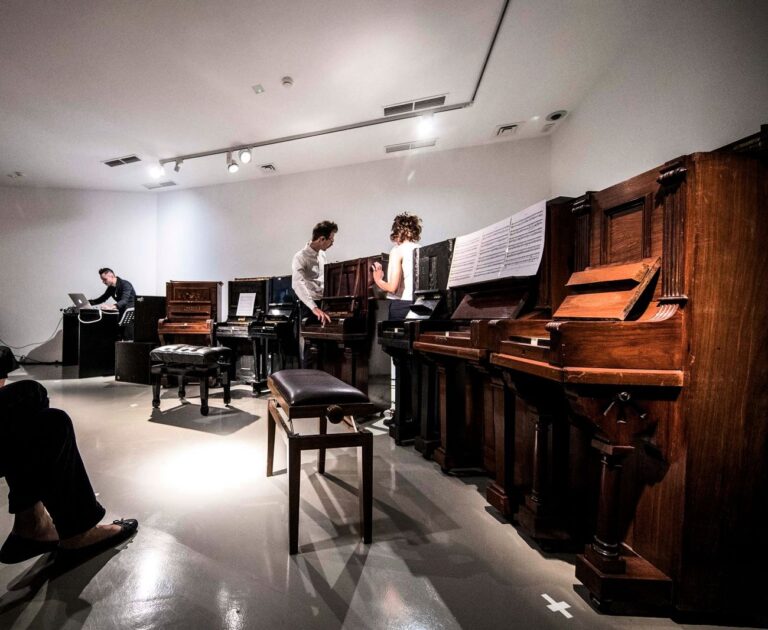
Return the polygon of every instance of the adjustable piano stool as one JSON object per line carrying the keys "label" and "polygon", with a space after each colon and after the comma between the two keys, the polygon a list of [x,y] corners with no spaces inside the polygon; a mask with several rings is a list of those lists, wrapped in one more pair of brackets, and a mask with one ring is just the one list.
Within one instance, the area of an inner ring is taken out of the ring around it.
{"label": "adjustable piano stool", "polygon": [[178,395],[180,400],[186,396],[185,381],[190,378],[198,378],[200,383],[201,415],[208,415],[208,378],[212,377],[223,384],[225,406],[231,402],[230,383],[233,369],[230,349],[225,347],[211,347],[176,344],[162,346],[151,351],[150,358],[152,363],[151,372],[153,391],[152,407],[160,408],[160,389],[162,376],[173,375],[178,376],[179,386]]}
{"label": "adjustable piano stool", "polygon": [[[289,553],[295,555],[298,551],[298,535],[301,463],[301,451],[319,449],[318,470],[320,474],[325,474],[326,448],[358,447],[362,450],[358,454],[359,502],[362,537],[365,544],[372,542],[372,477],[373,435],[368,430],[358,427],[353,416],[370,415],[378,411],[366,395],[354,387],[323,371],[307,369],[289,369],[276,372],[269,377],[268,386],[272,394],[268,404],[269,411],[268,432],[267,477],[273,475],[275,428],[279,427],[288,446],[289,514]],[[294,430],[293,420],[304,418],[319,418],[319,432],[312,434],[301,434]],[[349,432],[327,434],[327,421],[336,424],[344,423]]]}

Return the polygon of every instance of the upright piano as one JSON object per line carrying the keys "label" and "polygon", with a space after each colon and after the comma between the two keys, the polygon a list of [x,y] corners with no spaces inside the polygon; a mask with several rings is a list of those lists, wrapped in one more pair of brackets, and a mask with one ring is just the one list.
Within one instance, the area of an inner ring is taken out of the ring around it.
{"label": "upright piano", "polygon": [[[531,228],[544,238],[541,263],[530,276],[519,276],[461,286],[463,297],[448,321],[443,323],[440,330],[422,331],[413,348],[437,363],[435,390],[439,401],[440,446],[433,452],[433,457],[443,470],[468,469],[482,470],[495,477],[500,482],[489,487],[488,498],[495,506],[507,503],[503,482],[508,441],[503,424],[494,423],[494,409],[504,404],[504,388],[500,377],[489,369],[489,359],[492,343],[492,322],[503,319],[533,316],[537,308],[544,308],[549,298],[549,287],[556,284],[559,276],[567,277],[567,248],[553,246],[553,238],[566,243],[569,226],[566,213],[567,199],[559,198],[546,202],[542,214],[531,215],[530,223],[513,215],[508,228],[492,226],[482,239],[504,239],[498,255],[505,255],[506,237],[502,229],[516,233],[515,239],[525,239],[517,232]],[[458,244],[452,263],[457,264]]]}
{"label": "upright piano", "polygon": [[301,322],[301,335],[309,345],[310,361],[313,366],[328,372],[366,393],[368,389],[368,363],[374,332],[376,296],[380,293],[373,280],[371,267],[376,262],[386,264],[386,255],[379,255],[326,264],[324,275],[324,294],[318,307],[330,316],[331,322],[324,325],[311,314]]}
{"label": "upright piano", "polygon": [[297,299],[291,285],[292,281],[291,276],[279,276],[269,278],[268,301],[266,309],[258,319],[249,324],[248,334],[254,341],[254,351],[260,355],[257,364],[265,366],[265,379],[272,373],[281,369],[299,366],[298,330],[299,326]]}
{"label": "upright piano", "polygon": [[218,317],[218,306],[221,300],[221,282],[195,281],[167,281],[166,286],[166,317],[158,321],[158,333],[161,344],[184,343],[184,344],[209,346],[214,344],[215,323]]}
{"label": "upright piano", "polygon": [[[597,504],[592,540],[577,558],[576,575],[599,606],[608,607],[615,602],[677,606],[682,611],[742,611],[764,597],[766,548],[764,508],[768,499],[768,369],[764,351],[768,344],[768,243],[766,154],[768,126],[761,133],[717,151],[683,156],[619,184],[586,196],[575,207],[575,270],[566,285],[568,293],[548,324],[539,322],[528,329],[520,322],[501,323],[498,347],[490,362],[528,382],[529,398],[546,398],[559,389],[572,421],[588,434],[599,475],[592,488]],[[589,461],[571,450],[567,466],[574,477],[589,476]],[[543,446],[537,447],[538,468],[544,472],[550,452]]]}
{"label": "upright piano", "polygon": [[266,382],[266,364],[261,362],[259,354],[253,346],[249,333],[249,326],[263,318],[266,309],[269,277],[251,277],[249,278],[236,278],[228,283],[228,307],[227,320],[216,325],[216,340],[218,344],[231,348],[235,366],[235,378],[242,382],[251,384],[255,392],[262,384]]}
{"label": "upright piano", "polygon": [[439,441],[435,412],[436,407],[433,383],[434,379],[430,375],[434,370],[434,364],[421,360],[422,355],[413,352],[413,345],[421,332],[429,329],[431,322],[447,319],[455,308],[454,292],[446,289],[455,238],[420,247],[413,251],[414,303],[405,320],[385,320],[378,323],[378,342],[384,351],[391,356],[395,369],[395,393],[393,421],[388,432],[398,445],[415,439],[417,449],[428,457]]}

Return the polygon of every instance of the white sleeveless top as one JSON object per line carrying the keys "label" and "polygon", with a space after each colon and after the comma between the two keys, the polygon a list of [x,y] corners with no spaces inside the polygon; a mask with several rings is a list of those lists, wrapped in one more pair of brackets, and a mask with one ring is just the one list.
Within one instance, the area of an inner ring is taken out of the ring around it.
{"label": "white sleeveless top", "polygon": [[393,247],[390,253],[390,257],[398,252],[402,257],[402,276],[400,284],[396,292],[387,294],[387,299],[413,300],[413,252],[418,246],[416,243],[408,241]]}

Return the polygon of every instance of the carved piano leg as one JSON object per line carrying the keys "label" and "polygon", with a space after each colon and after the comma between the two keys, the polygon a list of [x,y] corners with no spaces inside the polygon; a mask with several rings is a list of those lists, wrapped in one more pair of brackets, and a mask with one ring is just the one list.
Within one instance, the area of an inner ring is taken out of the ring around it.
{"label": "carved piano leg", "polygon": [[605,608],[614,600],[630,601],[641,604],[666,605],[671,602],[671,580],[645,559],[634,554],[621,543],[621,533],[619,527],[619,517],[622,469],[624,460],[634,451],[634,447],[609,444],[599,440],[593,440],[592,446],[601,453],[600,487],[596,531],[592,541],[585,549],[585,554],[577,556],[576,577],[584,583],[599,607]]}
{"label": "carved piano leg", "polygon": [[438,379],[439,411],[440,425],[440,445],[435,451],[433,457],[445,472],[458,468],[477,469],[481,464],[481,455],[477,427],[473,425],[475,402],[472,380],[466,373],[465,365],[450,360],[438,362]]}
{"label": "carved piano leg", "polygon": [[435,363],[422,355],[418,362],[419,379],[418,402],[420,422],[419,427],[419,434],[415,440],[415,448],[427,459],[432,459],[435,450],[440,446],[439,421],[439,389],[437,369]]}
{"label": "carved piano leg", "polygon": [[495,437],[495,477],[486,490],[486,498],[490,504],[509,519],[516,509],[517,501],[511,496],[513,485],[513,477],[512,473],[515,464],[514,451],[514,425],[515,421],[514,396],[500,377],[494,376],[491,381],[493,426]]}

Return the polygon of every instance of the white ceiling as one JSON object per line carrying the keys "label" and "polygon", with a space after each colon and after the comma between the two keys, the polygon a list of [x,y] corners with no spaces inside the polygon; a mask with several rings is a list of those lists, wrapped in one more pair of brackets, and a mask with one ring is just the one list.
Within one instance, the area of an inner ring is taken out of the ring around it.
{"label": "white ceiling", "polygon": [[[4,0],[0,9],[0,185],[13,185],[139,191],[152,181],[147,168],[159,159],[318,130],[382,117],[382,106],[447,93],[446,104],[465,102],[472,97],[504,0],[294,0],[287,2],[260,0],[99,0]],[[424,152],[502,141],[494,136],[497,125],[525,122],[513,140],[539,136],[547,114],[558,109],[574,110],[638,28],[643,3],[629,0],[512,0],[473,107],[435,115],[437,146]],[[168,171],[176,189],[264,177],[256,165],[271,162],[284,174],[385,158],[384,146],[417,139],[418,118],[256,149],[253,164],[243,166],[235,176],[226,172],[223,155],[187,161],[179,174]],[[109,169],[102,161],[130,154],[137,154],[143,162]],[[279,80],[286,74],[294,78],[294,87],[284,89]],[[251,88],[260,82],[266,91],[258,96]],[[25,173],[21,179],[5,177],[16,170]]]}

